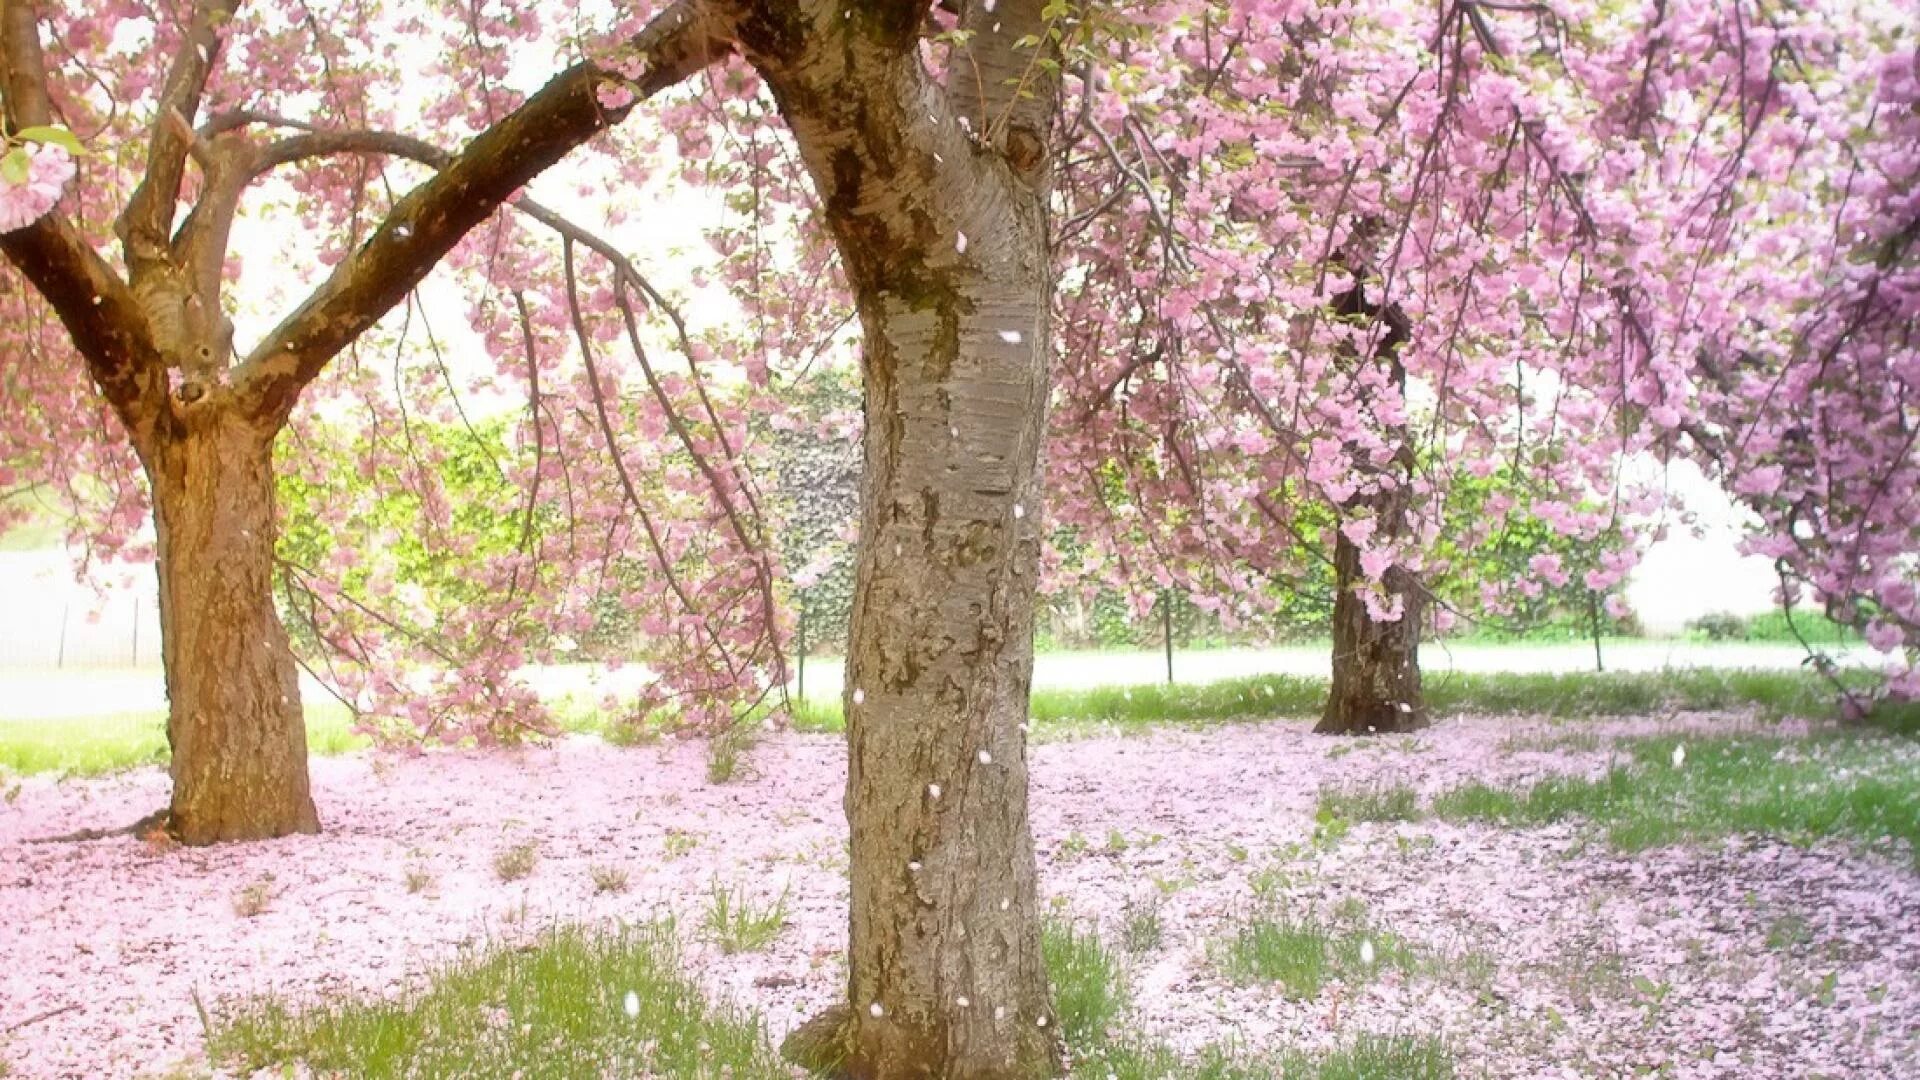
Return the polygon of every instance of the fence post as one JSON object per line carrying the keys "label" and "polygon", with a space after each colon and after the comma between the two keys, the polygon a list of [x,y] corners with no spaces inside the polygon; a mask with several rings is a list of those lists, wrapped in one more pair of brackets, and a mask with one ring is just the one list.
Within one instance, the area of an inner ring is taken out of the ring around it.
{"label": "fence post", "polygon": [[1166,678],[1169,685],[1174,684],[1173,651],[1173,629],[1172,631],[1170,592],[1162,592],[1161,601],[1166,668]]}
{"label": "fence post", "polygon": [[1598,593],[1590,588],[1588,592],[1590,620],[1596,668],[1597,672],[1605,672],[1602,650],[1602,631]]}
{"label": "fence post", "polygon": [[131,665],[138,667],[139,643],[140,602],[137,595],[133,603],[132,636],[132,652]]}
{"label": "fence post", "polygon": [[798,627],[797,661],[798,667],[798,679],[796,699],[804,703],[805,698],[805,674],[807,647],[806,640],[806,610],[803,602],[799,610]]}
{"label": "fence post", "polygon": [[70,604],[64,604],[58,642],[56,668],[64,668],[64,657],[67,634],[67,625],[70,613]]}

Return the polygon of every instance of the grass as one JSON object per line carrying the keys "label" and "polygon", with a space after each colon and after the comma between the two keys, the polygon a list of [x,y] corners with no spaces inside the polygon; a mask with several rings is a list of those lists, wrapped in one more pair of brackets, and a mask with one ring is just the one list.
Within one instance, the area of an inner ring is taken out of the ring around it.
{"label": "grass", "polygon": [[[1429,675],[1425,688],[1433,715],[1548,715],[1565,718],[1753,709],[1766,720],[1794,717],[1829,719],[1837,716],[1833,686],[1815,673],[1801,670],[1768,671],[1685,668],[1653,672],[1451,673]],[[1203,724],[1318,715],[1328,687],[1325,678],[1273,675],[1198,684],[1160,684],[1075,690],[1035,688],[1029,712],[1038,734],[1069,735],[1108,728],[1136,729],[1166,724]],[[794,726],[803,731],[837,732],[845,729],[839,700],[816,698],[794,703]]]}
{"label": "grass", "polygon": [[1125,973],[1118,957],[1093,930],[1082,930],[1069,921],[1051,918],[1042,927],[1042,954],[1052,986],[1056,1019],[1068,1045],[1076,1047],[1099,1045],[1128,1003],[1130,992]]}
{"label": "grass", "polygon": [[[1800,717],[1824,721],[1837,715],[1832,685],[1811,672],[1677,669],[1650,673],[1480,674],[1458,673],[1430,676],[1425,686],[1434,715],[1549,715],[1562,718],[1752,709],[1764,719]],[[1030,710],[1037,737],[1066,737],[1112,730],[1139,731],[1162,725],[1196,725],[1318,715],[1326,693],[1325,679],[1277,675],[1193,685],[1149,685],[1081,690],[1035,689]],[[18,774],[48,773],[87,776],[166,761],[163,712],[134,712],[84,719],[0,720],[0,770]],[[369,741],[351,731],[348,712],[334,702],[318,702],[308,707],[309,747],[317,755],[337,754],[364,748]],[[658,727],[612,725],[596,711],[562,702],[558,717],[565,730],[597,734],[622,745],[658,738]],[[721,783],[735,775],[759,730],[742,724],[713,743],[709,763],[710,780]],[[794,704],[794,726],[802,731],[836,732],[844,729],[839,702],[816,698]],[[1920,734],[1920,705],[1882,706],[1875,719],[1890,731]]]}
{"label": "grass", "polygon": [[[164,711],[124,712],[80,719],[70,718],[0,720],[0,771],[26,775],[47,773],[74,776],[96,776],[142,765],[165,764],[168,759]],[[351,730],[349,712],[335,702],[308,705],[306,717],[309,750],[315,755],[334,755],[364,748],[371,743]]]}
{"label": "grass", "polygon": [[212,1060],[242,1073],[303,1065],[314,1072],[373,1077],[426,1076],[568,1076],[637,1075],[764,1080],[791,1075],[775,1061],[757,1016],[707,1002],[693,981],[681,973],[671,924],[651,924],[598,935],[572,929],[551,932],[527,947],[496,949],[431,972],[424,985],[391,1000],[355,997],[306,1003],[272,995],[240,1002],[210,1019],[206,1039]]}
{"label": "grass", "polygon": [[737,890],[715,883],[711,888],[707,907],[703,915],[702,926],[707,935],[726,954],[757,951],[772,943],[784,928],[787,918],[787,892],[783,892],[771,906],[756,906],[743,890]]}
{"label": "grass", "polygon": [[[1115,1029],[1131,998],[1129,978],[1120,957],[1093,931],[1061,919],[1049,919],[1043,926],[1043,955],[1054,994],[1055,1013],[1074,1060],[1072,1076],[1078,1080],[1403,1080],[1451,1080],[1454,1072],[1450,1056],[1438,1042],[1368,1034],[1326,1053],[1317,1055],[1294,1052],[1265,1057],[1244,1056],[1230,1047],[1213,1046],[1188,1059],[1167,1046]],[[1382,938],[1403,957],[1406,951]]]}
{"label": "grass", "polygon": [[1139,954],[1151,952],[1160,948],[1164,940],[1165,932],[1161,911],[1162,901],[1157,895],[1143,898],[1130,898],[1124,904],[1122,924],[1122,942],[1129,952]]}
{"label": "grass", "polygon": [[1408,785],[1371,784],[1347,789],[1328,788],[1320,790],[1316,818],[1330,817],[1354,821],[1379,822],[1412,821],[1421,817],[1418,793]]}
{"label": "grass", "polygon": [[627,890],[629,883],[629,875],[623,868],[597,864],[589,867],[589,875],[595,894],[620,894]]}
{"label": "grass", "polygon": [[1321,1055],[1291,1052],[1271,1057],[1247,1057],[1228,1047],[1209,1047],[1191,1059],[1184,1059],[1164,1046],[1142,1042],[1117,1042],[1075,1062],[1073,1076],[1082,1080],[1450,1080],[1456,1074],[1450,1057],[1443,1046],[1435,1040],[1367,1034]]}
{"label": "grass", "polygon": [[1353,983],[1368,979],[1383,966],[1412,969],[1416,962],[1411,950],[1396,938],[1358,924],[1338,926],[1310,917],[1298,919],[1264,908],[1244,917],[1222,944],[1217,961],[1225,974],[1241,982],[1276,982],[1289,998],[1314,1000],[1326,983],[1336,980]]}
{"label": "grass", "polygon": [[511,882],[524,879],[530,875],[538,861],[538,846],[531,842],[522,842],[500,850],[495,854],[492,865],[496,876],[501,882]]}
{"label": "grass", "polygon": [[[1850,733],[1793,740],[1767,736],[1657,737],[1621,740],[1629,758],[1599,778],[1553,777],[1512,789],[1470,782],[1436,796],[1431,809],[1441,819],[1525,827],[1583,818],[1603,828],[1611,844],[1628,852],[1676,842],[1758,833],[1801,843],[1834,836],[1874,842],[1898,838],[1920,852],[1920,764],[1898,737]],[[1685,745],[1684,764],[1674,766],[1675,748]]]}

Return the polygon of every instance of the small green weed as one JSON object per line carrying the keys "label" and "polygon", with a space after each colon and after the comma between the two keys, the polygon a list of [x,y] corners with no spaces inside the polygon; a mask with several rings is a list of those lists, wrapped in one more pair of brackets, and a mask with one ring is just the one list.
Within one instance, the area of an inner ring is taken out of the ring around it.
{"label": "small green weed", "polygon": [[602,865],[594,865],[589,868],[589,875],[595,894],[616,894],[623,893],[628,889],[629,877],[627,871],[618,867]]}
{"label": "small green weed", "polygon": [[725,954],[758,951],[777,938],[786,924],[788,892],[784,891],[772,905],[765,907],[756,906],[745,892],[716,883],[711,888],[701,927]]}

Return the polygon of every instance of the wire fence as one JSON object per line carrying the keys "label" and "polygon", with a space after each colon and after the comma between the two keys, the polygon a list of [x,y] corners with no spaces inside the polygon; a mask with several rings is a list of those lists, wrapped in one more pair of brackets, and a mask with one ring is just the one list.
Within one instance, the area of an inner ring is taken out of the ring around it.
{"label": "wire fence", "polygon": [[54,669],[149,666],[160,663],[159,628],[156,592],[150,569],[135,567],[109,573],[105,582],[85,583],[74,580],[72,565],[64,553],[0,553],[0,668]]}

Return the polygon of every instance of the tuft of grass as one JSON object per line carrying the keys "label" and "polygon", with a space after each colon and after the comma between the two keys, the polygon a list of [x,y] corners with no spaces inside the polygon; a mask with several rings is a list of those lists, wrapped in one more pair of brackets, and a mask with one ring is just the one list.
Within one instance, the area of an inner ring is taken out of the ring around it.
{"label": "tuft of grass", "polygon": [[1362,925],[1338,928],[1310,917],[1298,919],[1263,910],[1243,918],[1220,947],[1218,963],[1225,974],[1241,982],[1276,982],[1289,998],[1308,1000],[1317,997],[1325,984],[1336,979],[1351,983],[1367,980],[1384,967],[1410,969],[1416,965],[1411,949],[1391,935],[1374,931]]}
{"label": "tuft of grass", "polygon": [[1160,948],[1164,940],[1164,925],[1161,913],[1162,902],[1160,896],[1150,896],[1143,898],[1130,898],[1125,903],[1122,915],[1122,943],[1129,952],[1140,954],[1151,952]]}
{"label": "tuft of grass", "polygon": [[435,876],[424,867],[407,867],[403,880],[406,891],[410,894],[417,894],[433,888],[437,883]]}
{"label": "tuft of grass", "polygon": [[1070,1046],[1092,1046],[1101,1043],[1131,997],[1122,963],[1094,930],[1081,931],[1070,921],[1050,918],[1042,927],[1042,953],[1052,987],[1054,1007],[1059,1028]]}
{"label": "tuft of grass", "polygon": [[778,937],[786,923],[788,894],[785,890],[771,906],[761,907],[754,904],[744,890],[735,890],[716,882],[711,888],[702,923],[703,929],[725,954],[756,951],[768,945]]}
{"label": "tuft of grass", "polygon": [[567,928],[544,935],[530,946],[498,949],[429,972],[423,985],[392,1000],[361,996],[304,1001],[273,995],[240,1001],[215,1016],[206,1039],[212,1060],[246,1075],[264,1069],[373,1077],[434,1076],[563,1076],[636,1075],[767,1080],[791,1075],[775,1060],[757,1016],[705,1000],[696,984],[681,972],[671,924],[651,924],[602,934]]}
{"label": "tuft of grass", "polygon": [[1314,1057],[1295,1053],[1283,1059],[1280,1076],[1317,1080],[1450,1080],[1455,1074],[1452,1060],[1443,1045],[1431,1039],[1419,1039],[1393,1035],[1365,1034],[1325,1055]]}
{"label": "tuft of grass", "polygon": [[1389,822],[1418,820],[1421,815],[1418,793],[1411,787],[1403,784],[1390,785],[1378,783],[1344,789],[1326,788],[1319,793],[1317,815],[1362,822]]}
{"label": "tuft of grass", "polygon": [[1788,914],[1771,921],[1767,928],[1766,944],[1768,948],[1778,951],[1786,951],[1798,946],[1809,944],[1813,939],[1811,928],[1804,917],[1794,914]]}
{"label": "tuft of grass", "polygon": [[237,890],[232,899],[232,906],[236,916],[251,919],[263,914],[270,908],[273,896],[273,876],[268,873]]}
{"label": "tuft of grass", "polygon": [[[1898,737],[1854,733],[1801,739],[1765,736],[1649,737],[1620,741],[1629,758],[1598,778],[1552,777],[1512,789],[1471,782],[1436,796],[1431,809],[1436,816],[1453,821],[1483,821],[1510,827],[1531,827],[1577,818],[1602,826],[1611,844],[1629,852],[1682,841],[1716,839],[1739,834],[1763,834],[1801,843],[1832,836],[1871,842],[1899,840],[1920,852],[1920,761]],[[1686,751],[1681,765],[1672,763],[1680,746]]]}
{"label": "tuft of grass", "polygon": [[496,853],[493,860],[493,867],[496,877],[503,882],[511,882],[523,879],[530,875],[538,860],[538,846],[531,842],[523,842],[503,849]]}
{"label": "tuft of grass", "polygon": [[746,756],[758,743],[762,734],[762,718],[756,714],[734,722],[711,739],[708,746],[707,777],[709,783],[720,784],[728,782],[737,776]]}
{"label": "tuft of grass", "polygon": [[629,882],[629,875],[625,870],[617,867],[601,865],[594,865],[589,868],[589,876],[596,894],[617,894],[626,892]]}

